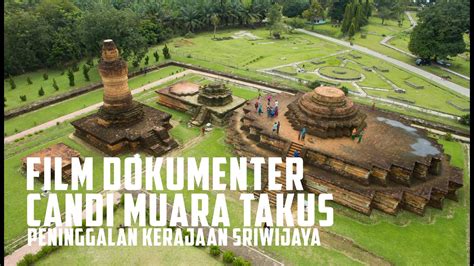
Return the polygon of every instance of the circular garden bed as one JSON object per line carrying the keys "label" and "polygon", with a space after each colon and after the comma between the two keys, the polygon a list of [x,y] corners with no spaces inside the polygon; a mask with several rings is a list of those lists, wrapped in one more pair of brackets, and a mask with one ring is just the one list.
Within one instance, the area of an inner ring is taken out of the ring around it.
{"label": "circular garden bed", "polygon": [[333,66],[329,66],[327,67],[323,67],[318,69],[319,74],[320,74],[325,77],[333,79],[350,81],[348,80],[358,80],[362,78],[361,73],[353,69],[342,67]]}

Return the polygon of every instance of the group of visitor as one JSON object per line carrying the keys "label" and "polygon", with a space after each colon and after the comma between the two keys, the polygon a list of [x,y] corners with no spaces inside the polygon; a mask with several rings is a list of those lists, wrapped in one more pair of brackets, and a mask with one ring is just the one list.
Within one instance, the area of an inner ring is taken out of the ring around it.
{"label": "group of visitor", "polygon": [[[267,106],[266,104],[267,117],[271,118],[279,116],[278,115],[278,102],[276,99],[273,106],[271,102],[272,98],[272,95],[269,94],[267,97]],[[263,105],[261,99],[261,95],[259,95],[257,100],[255,103],[255,108],[259,116],[260,115],[263,113]]]}

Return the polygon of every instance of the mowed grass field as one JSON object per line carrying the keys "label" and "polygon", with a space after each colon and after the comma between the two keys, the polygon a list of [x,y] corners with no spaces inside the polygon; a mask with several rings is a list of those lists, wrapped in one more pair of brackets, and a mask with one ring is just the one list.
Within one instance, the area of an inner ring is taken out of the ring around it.
{"label": "mowed grass field", "polygon": [[[22,115],[4,121],[4,136],[13,134],[46,122],[62,116],[79,110],[102,101],[103,97],[103,88],[98,89],[78,96]],[[135,77],[129,80],[129,88],[132,90],[152,82],[169,76],[182,70],[182,68],[171,66],[169,66],[147,74]]]}
{"label": "mowed grass field", "polygon": [[[360,32],[354,36],[354,43],[368,48],[386,55],[409,64],[416,66],[414,58],[395,50],[385,46],[379,43],[387,36],[395,36],[389,43],[403,50],[408,51],[408,47],[410,22],[405,14],[402,26],[398,26],[398,22],[394,20],[385,20],[384,25],[381,24],[381,19],[377,17],[373,16],[369,18],[369,24],[363,27]],[[464,79],[448,72],[436,66],[422,66],[423,69],[437,75],[442,76],[447,75],[451,77],[451,81],[465,87],[470,88],[470,84],[469,80]],[[334,27],[329,24],[317,25],[313,27],[309,26],[305,27],[309,30],[336,38],[344,38],[339,27]],[[450,69],[464,75],[470,76],[470,67],[469,60],[466,60],[464,55],[452,58]],[[416,12],[410,12],[413,18],[417,21]],[[469,45],[469,39],[465,38],[467,44]],[[365,33],[365,38],[361,36]]]}
{"label": "mowed grass field", "polygon": [[[36,265],[61,265],[66,261],[71,265],[88,265],[92,264],[97,265],[154,265],[158,264],[163,265],[189,265],[190,260],[195,265],[208,265],[212,266],[216,265],[224,265],[221,259],[212,257],[209,253],[209,248],[185,247],[161,246],[163,247],[146,247],[142,246],[130,247],[118,247],[114,246],[108,247],[86,247],[72,246],[70,247],[63,247],[46,257],[40,260]],[[114,214],[114,223],[115,227],[124,223],[124,209],[119,207]],[[139,232],[138,237],[138,243],[141,243],[142,236]],[[118,230],[114,229],[114,236]],[[104,226],[101,228],[108,228]]]}

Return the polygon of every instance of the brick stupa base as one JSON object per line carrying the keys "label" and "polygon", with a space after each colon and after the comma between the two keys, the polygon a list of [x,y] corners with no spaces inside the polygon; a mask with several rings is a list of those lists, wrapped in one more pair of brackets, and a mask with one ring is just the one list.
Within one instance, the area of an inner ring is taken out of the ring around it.
{"label": "brick stupa base", "polygon": [[131,121],[132,123],[120,125],[105,125],[100,122],[102,118],[99,113],[96,113],[72,122],[75,129],[74,135],[84,140],[97,148],[110,155],[116,155],[125,152],[135,152],[139,150],[143,150],[153,155],[157,156],[161,155],[178,146],[178,144],[168,135],[168,130],[172,128],[169,122],[171,115],[140,103],[135,103],[136,108],[142,109],[143,115],[139,120]]}
{"label": "brick stupa base", "polygon": [[[358,109],[366,115],[365,121],[367,127],[360,144],[357,138],[353,140],[349,137],[329,138],[306,134],[305,140],[298,140],[299,131],[294,128],[295,121],[289,121],[294,116],[286,115],[290,103],[297,103],[302,94],[293,96],[281,93],[272,98],[279,101],[279,117],[269,118],[266,114],[258,115],[254,106],[256,99],[250,101],[242,108],[237,110],[231,119],[227,132],[227,142],[233,145],[238,156],[252,157],[257,156],[268,157],[275,156],[284,158],[293,156],[295,150],[299,151],[304,161],[305,175],[303,182],[305,190],[316,193],[332,193],[335,202],[365,214],[369,215],[374,208],[390,214],[396,214],[401,208],[423,216],[426,206],[442,208],[444,198],[456,200],[456,191],[463,185],[463,173],[461,169],[449,165],[450,157],[444,154],[441,146],[434,140],[426,136],[425,132],[408,125],[395,114],[380,111],[357,105]],[[268,193],[271,203],[275,203],[274,192],[265,188],[261,191],[255,191],[256,197],[261,193]],[[279,120],[281,125],[278,134],[272,132],[272,124]],[[283,185],[283,190],[286,190],[284,176],[276,180]]]}

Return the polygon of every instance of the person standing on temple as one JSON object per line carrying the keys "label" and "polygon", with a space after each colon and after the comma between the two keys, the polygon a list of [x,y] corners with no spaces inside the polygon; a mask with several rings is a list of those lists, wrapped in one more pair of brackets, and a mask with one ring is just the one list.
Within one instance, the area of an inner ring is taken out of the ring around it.
{"label": "person standing on temple", "polygon": [[280,125],[280,121],[278,121],[277,124],[277,129],[276,132],[278,136],[279,133]]}
{"label": "person standing on temple", "polygon": [[352,131],[351,137],[353,141],[357,135],[357,128],[354,127],[354,129]]}
{"label": "person standing on temple", "polygon": [[272,94],[268,94],[267,99],[268,105],[270,105],[272,96],[270,95]]}
{"label": "person standing on temple", "polygon": [[258,109],[257,113],[258,111],[258,115],[261,115],[263,112],[262,107],[262,103],[259,102]]}
{"label": "person standing on temple", "polygon": [[277,122],[274,122],[272,129],[272,133],[275,133],[277,130],[278,126]]}
{"label": "person standing on temple", "polygon": [[298,140],[304,140],[306,132],[306,128],[304,127],[303,127],[300,132],[298,138]]}
{"label": "person standing on temple", "polygon": [[300,157],[300,154],[298,150],[295,150],[293,154],[293,157]]}
{"label": "person standing on temple", "polygon": [[259,101],[258,99],[255,103],[255,105],[254,105],[257,112],[258,112]]}
{"label": "person standing on temple", "polygon": [[271,108],[269,104],[267,106],[267,117],[270,117],[271,115]]}
{"label": "person standing on temple", "polygon": [[201,134],[204,135],[205,135],[205,127],[203,127],[205,126],[201,127]]}
{"label": "person standing on temple", "polygon": [[365,132],[364,133],[365,129],[364,129],[359,133],[358,138],[358,142],[356,143],[361,143],[361,141],[362,137]]}

